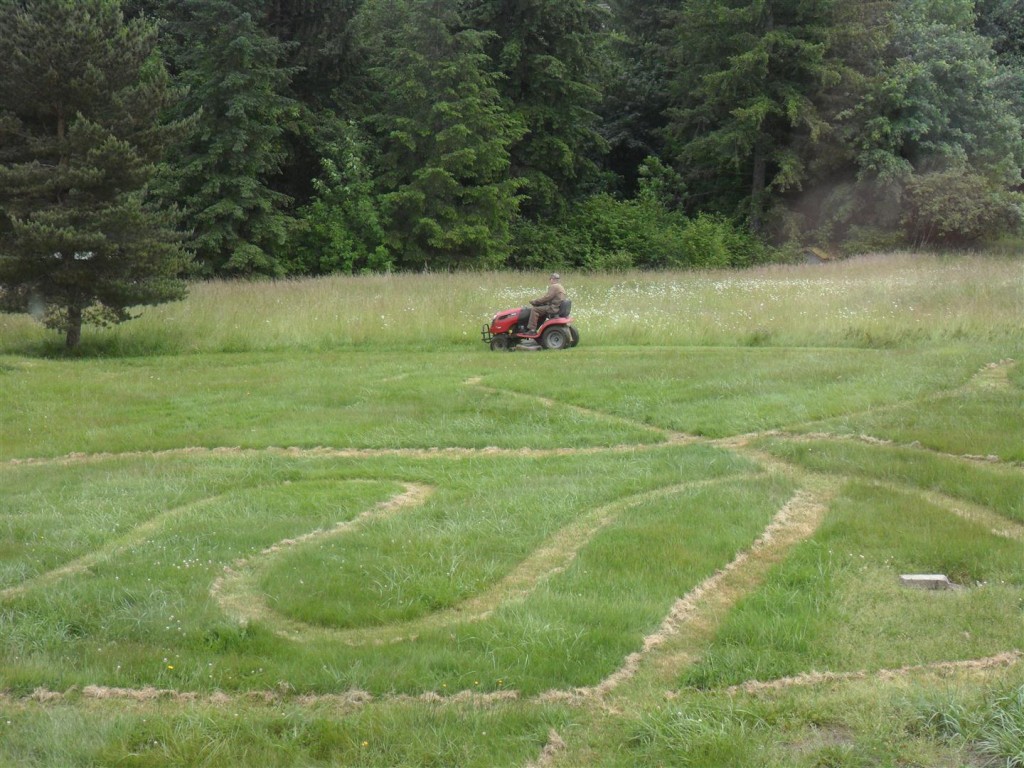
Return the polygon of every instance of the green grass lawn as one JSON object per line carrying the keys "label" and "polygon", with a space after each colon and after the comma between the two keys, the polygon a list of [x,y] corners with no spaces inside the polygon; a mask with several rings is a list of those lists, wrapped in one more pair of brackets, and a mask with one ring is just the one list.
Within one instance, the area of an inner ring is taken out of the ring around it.
{"label": "green grass lawn", "polygon": [[[149,310],[136,323],[87,335],[82,354],[69,359],[23,318],[0,318],[0,766],[655,766],[1024,765],[1024,378],[1020,263],[980,258],[901,257],[731,273],[577,276],[573,289],[582,344],[563,352],[492,353],[478,339],[486,313],[529,297],[529,276],[460,275],[201,285],[185,303]],[[453,288],[474,292],[482,318],[439,314]],[[899,585],[903,573],[943,573],[957,589],[919,592]],[[640,296],[648,313],[614,311]]]}

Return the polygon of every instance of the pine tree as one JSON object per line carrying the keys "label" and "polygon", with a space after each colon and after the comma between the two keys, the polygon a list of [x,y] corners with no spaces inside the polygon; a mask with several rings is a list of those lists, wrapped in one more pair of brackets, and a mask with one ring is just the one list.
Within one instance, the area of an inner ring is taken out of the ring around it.
{"label": "pine tree", "polygon": [[[610,146],[603,165],[618,179],[618,190],[627,197],[637,194],[643,182],[641,177],[659,162],[663,152],[669,79],[667,75],[666,20],[678,4],[676,0],[615,0],[612,4],[616,34],[610,36],[605,54],[609,71],[603,89],[604,97],[601,109],[601,131]],[[673,198],[683,190],[666,191],[668,198]]]}
{"label": "pine tree", "polygon": [[363,20],[370,50],[371,73],[380,96],[367,123],[380,146],[379,199],[389,246],[398,266],[415,268],[496,267],[508,254],[510,225],[518,207],[517,182],[509,176],[509,147],[522,133],[520,124],[503,110],[479,32],[465,27],[452,3],[441,0],[380,0],[368,4]]}
{"label": "pine tree", "polygon": [[839,80],[839,67],[830,57],[831,0],[692,0],[684,5],[674,29],[677,36],[675,93],[669,129],[678,163],[685,170],[688,187],[704,206],[729,214],[744,213],[752,231],[760,232],[772,194],[799,186],[805,177],[808,155],[830,128],[822,118],[817,102],[823,89]]}
{"label": "pine tree", "polygon": [[510,147],[511,173],[524,180],[522,212],[532,218],[551,218],[562,214],[573,200],[592,190],[597,178],[597,161],[608,147],[599,130],[600,122],[597,112],[601,102],[600,77],[602,71],[603,33],[608,21],[607,6],[587,0],[467,0],[467,17],[476,29],[490,34],[485,49],[501,76],[498,85],[508,111],[519,118],[527,131]]}
{"label": "pine tree", "polygon": [[187,141],[177,148],[174,171],[161,193],[183,206],[186,222],[194,233],[196,255],[205,274],[283,274],[278,252],[286,241],[292,220],[288,210],[292,199],[271,184],[286,158],[285,135],[299,113],[288,91],[293,71],[282,64],[287,46],[260,28],[256,17],[263,12],[257,0],[177,0],[172,28],[181,41],[176,58],[181,80],[190,90],[180,109],[183,116],[195,116],[196,127]]}
{"label": "pine tree", "polygon": [[67,348],[78,346],[83,323],[117,323],[132,318],[131,308],[182,298],[186,287],[179,277],[190,262],[169,212],[156,209],[147,197],[147,185],[173,132],[181,126],[167,126],[159,120],[175,94],[156,54],[157,29],[146,20],[125,21],[116,0],[0,0],[0,309],[16,312],[33,311],[50,326],[65,333]]}
{"label": "pine tree", "polygon": [[[282,66],[293,73],[287,93],[293,99],[298,110],[298,119],[288,122],[288,129],[281,138],[286,155],[279,170],[270,181],[271,186],[292,198],[296,209],[304,208],[315,198],[321,198],[323,188],[313,181],[325,174],[324,166],[343,165],[346,159],[337,152],[349,142],[350,122],[358,117],[358,105],[365,102],[365,79],[361,77],[352,21],[362,0],[264,0],[265,12],[260,22],[261,28],[282,43]],[[304,225],[302,211],[296,210],[300,230]]]}
{"label": "pine tree", "polygon": [[353,74],[355,45],[350,24],[363,0],[264,0],[265,11],[262,25],[265,30],[287,46],[284,60],[294,73],[291,86],[294,97],[314,110],[333,107],[337,99],[336,89],[346,89]]}

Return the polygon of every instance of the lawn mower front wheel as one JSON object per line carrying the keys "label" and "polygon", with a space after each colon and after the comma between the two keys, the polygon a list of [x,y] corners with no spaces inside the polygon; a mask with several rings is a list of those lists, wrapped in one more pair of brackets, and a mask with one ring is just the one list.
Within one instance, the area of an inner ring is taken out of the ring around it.
{"label": "lawn mower front wheel", "polygon": [[499,334],[494,336],[493,336],[490,342],[490,349],[493,351],[510,351],[513,347],[511,337],[507,334]]}

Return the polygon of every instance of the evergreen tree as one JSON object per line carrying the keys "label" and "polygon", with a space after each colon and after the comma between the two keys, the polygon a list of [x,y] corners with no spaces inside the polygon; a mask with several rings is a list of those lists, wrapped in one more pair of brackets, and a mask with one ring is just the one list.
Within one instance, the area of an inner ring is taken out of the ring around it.
{"label": "evergreen tree", "polygon": [[691,0],[684,5],[673,28],[676,35],[674,92],[669,129],[673,154],[685,176],[691,194],[701,207],[729,214],[744,214],[752,231],[760,231],[773,194],[799,187],[806,177],[808,159],[829,128],[817,106],[823,90],[840,80],[840,66],[831,57],[829,45],[833,0]]}
{"label": "evergreen tree", "polygon": [[194,235],[195,251],[205,274],[284,274],[279,255],[293,221],[288,210],[292,199],[271,185],[287,156],[284,137],[297,118],[298,108],[288,91],[293,72],[282,64],[287,47],[260,28],[256,18],[263,12],[257,0],[178,0],[173,3],[174,29],[180,40],[176,61],[182,83],[190,87],[181,114],[195,116],[197,128],[177,150],[174,171],[161,192],[182,206]]}
{"label": "evergreen tree", "polygon": [[65,333],[68,348],[78,345],[83,323],[117,323],[131,318],[130,308],[182,298],[186,287],[179,277],[190,261],[169,213],[155,209],[147,198],[147,184],[176,126],[161,125],[160,117],[175,95],[156,53],[156,28],[144,19],[126,23],[116,0],[0,0],[0,309],[35,312],[50,326]]}
{"label": "evergreen tree", "polygon": [[509,177],[509,146],[523,133],[516,119],[503,110],[483,47],[483,34],[464,26],[453,3],[440,0],[371,0],[362,19],[377,96],[367,123],[380,148],[379,199],[387,242],[398,266],[409,268],[495,267],[507,256],[510,224],[518,209],[517,182]]}
{"label": "evergreen tree", "polygon": [[[609,147],[603,166],[613,174],[616,190],[628,197],[635,195],[642,185],[645,163],[659,163],[664,151],[664,130],[669,102],[669,90],[666,21],[677,4],[676,0],[617,0],[613,4],[615,34],[609,36],[604,54],[606,70],[603,87],[604,98],[601,109],[601,131]],[[675,202],[682,189],[665,191],[665,200]]]}
{"label": "evergreen tree", "polygon": [[352,22],[364,0],[265,0],[263,28],[285,45],[284,62],[294,73],[291,82],[291,90],[294,97],[314,110],[335,107],[340,91],[345,92],[355,75],[353,59],[356,47],[353,37]]}
{"label": "evergreen tree", "polygon": [[281,140],[285,154],[278,172],[269,179],[270,186],[292,198],[297,208],[303,208],[324,190],[313,181],[323,175],[325,165],[344,166],[351,158],[338,156],[339,148],[349,145],[350,122],[359,118],[360,105],[366,102],[366,82],[361,72],[352,22],[363,0],[265,0],[265,13],[260,26],[282,44],[282,67],[293,72],[287,93],[296,102],[299,118],[290,122]]}
{"label": "evergreen tree", "polygon": [[573,199],[592,190],[596,181],[597,161],[606,149],[596,112],[601,103],[600,74],[605,69],[602,59],[604,31],[608,20],[607,7],[589,0],[467,0],[468,17],[475,28],[489,33],[486,50],[502,76],[498,83],[507,110],[518,116],[527,131],[510,148],[512,174],[526,181],[522,211],[530,217],[551,217],[559,215]]}

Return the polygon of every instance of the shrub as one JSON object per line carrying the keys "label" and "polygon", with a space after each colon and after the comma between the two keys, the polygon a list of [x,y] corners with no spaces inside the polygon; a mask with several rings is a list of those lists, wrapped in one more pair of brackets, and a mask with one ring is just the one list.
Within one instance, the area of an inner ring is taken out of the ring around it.
{"label": "shrub", "polygon": [[851,227],[840,245],[841,252],[846,255],[853,255],[901,250],[906,246],[906,237],[902,231],[867,225]]}
{"label": "shrub", "polygon": [[548,223],[519,221],[514,230],[515,245],[509,265],[518,268],[541,269],[564,266],[603,271],[634,268],[708,268],[746,266],[766,260],[771,253],[760,240],[723,217],[703,215],[689,221],[683,214],[671,211],[650,195],[624,202],[603,193],[579,203],[563,221]]}
{"label": "shrub", "polygon": [[629,254],[636,267],[663,267],[672,264],[672,254],[679,249],[679,239],[686,222],[684,216],[669,211],[650,197],[621,202],[606,194],[593,196],[577,206],[570,218],[570,227],[575,231],[584,233],[600,253],[591,255],[592,260],[602,263],[608,260],[607,254],[619,253],[618,261],[623,253]]}
{"label": "shrub", "polygon": [[333,273],[386,272],[393,268],[393,259],[385,244],[386,239],[377,200],[374,196],[366,149],[350,127],[345,127],[335,141],[326,142],[321,149],[324,155],[320,161],[321,175],[312,182],[315,194],[312,200],[298,212],[299,220],[292,232],[282,260],[288,273],[317,275]]}
{"label": "shrub", "polygon": [[905,188],[906,205],[903,223],[912,242],[917,245],[966,245],[976,243],[981,239],[1019,230],[1024,219],[1024,199],[965,167],[958,167],[949,170],[918,175],[909,180]]}
{"label": "shrub", "polygon": [[572,266],[577,267],[588,262],[591,249],[591,244],[566,227],[551,223],[537,222],[521,218],[512,226],[512,245],[508,266],[519,269],[532,269],[545,270]]}
{"label": "shrub", "polygon": [[681,248],[672,266],[686,266],[708,268],[744,267],[767,260],[771,251],[756,237],[723,217],[707,214],[701,214],[688,223],[682,237]]}

